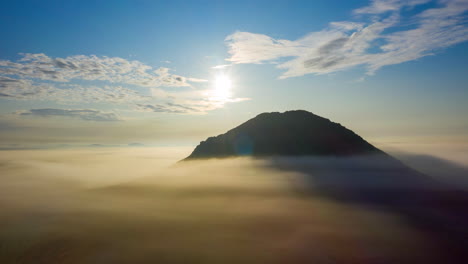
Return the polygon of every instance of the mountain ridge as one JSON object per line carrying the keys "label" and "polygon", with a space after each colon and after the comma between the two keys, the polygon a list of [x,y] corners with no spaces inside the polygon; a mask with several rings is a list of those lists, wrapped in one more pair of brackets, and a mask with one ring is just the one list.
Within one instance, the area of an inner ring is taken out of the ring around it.
{"label": "mountain ridge", "polygon": [[304,110],[291,110],[283,113],[277,112],[262,113],[232,129],[223,134],[214,137],[210,137],[200,143],[185,160],[213,158],[224,158],[240,156],[267,157],[272,156],[349,156],[354,155],[377,154],[387,155],[386,153],[372,145],[354,132],[338,123]]}

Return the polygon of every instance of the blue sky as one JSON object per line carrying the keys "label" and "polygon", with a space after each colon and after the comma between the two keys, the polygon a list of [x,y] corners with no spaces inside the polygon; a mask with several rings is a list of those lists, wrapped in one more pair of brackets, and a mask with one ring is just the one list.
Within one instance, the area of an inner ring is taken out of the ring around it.
{"label": "blue sky", "polygon": [[[468,4],[466,0],[376,0],[371,1],[10,1],[4,4],[0,12],[0,96],[0,138],[9,145],[40,144],[120,143],[139,141],[147,143],[180,142],[191,144],[211,135],[219,133],[261,112],[305,109],[341,123],[368,138],[427,137],[464,138],[468,131],[468,87],[467,16]],[[216,87],[220,77],[229,79],[229,87]]]}

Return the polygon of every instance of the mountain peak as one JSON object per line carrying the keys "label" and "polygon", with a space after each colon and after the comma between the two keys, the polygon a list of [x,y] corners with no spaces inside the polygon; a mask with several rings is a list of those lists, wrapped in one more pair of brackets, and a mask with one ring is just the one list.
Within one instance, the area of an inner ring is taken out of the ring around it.
{"label": "mountain peak", "polygon": [[293,110],[282,113],[278,112],[262,113],[225,133],[201,142],[187,159],[220,158],[240,156],[254,156],[258,157],[275,156],[344,156],[370,154],[382,154],[383,152],[370,144],[352,131],[339,124],[304,110]]}

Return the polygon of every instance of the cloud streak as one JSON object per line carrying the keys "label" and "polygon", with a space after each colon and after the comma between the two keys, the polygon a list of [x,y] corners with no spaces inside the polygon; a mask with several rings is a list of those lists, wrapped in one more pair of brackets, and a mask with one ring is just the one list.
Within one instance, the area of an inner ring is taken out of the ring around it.
{"label": "cloud streak", "polygon": [[195,90],[180,92],[169,92],[155,87],[152,91],[153,96],[163,99],[164,102],[160,103],[138,103],[136,108],[138,111],[149,112],[156,112],[186,114],[203,114],[210,111],[224,107],[225,104],[246,101],[250,100],[250,98],[218,98],[214,95],[212,90]]}
{"label": "cloud streak", "polygon": [[312,32],[297,40],[275,39],[266,35],[247,32],[237,32],[226,37],[226,43],[230,57],[226,60],[235,64],[260,64],[264,63],[277,64],[278,68],[285,70],[280,79],[311,74],[325,74],[339,71],[362,65],[366,67],[368,74],[373,74],[382,67],[414,60],[434,54],[434,52],[468,40],[467,16],[468,4],[467,0],[439,0],[434,8],[427,8],[419,13],[403,16],[408,9],[432,1],[424,0],[409,0],[405,1],[391,0],[375,0],[368,6],[354,10],[354,14],[361,17],[364,21],[353,21],[331,22],[328,27],[320,31]]}
{"label": "cloud streak", "polygon": [[372,0],[370,5],[365,7],[354,10],[355,15],[356,14],[379,14],[391,11],[399,11],[401,8],[406,7],[411,7],[429,2],[432,0]]}
{"label": "cloud streak", "polygon": [[[241,102],[250,99],[246,98],[226,98],[220,99],[215,97],[209,89],[202,90],[198,89],[191,89],[187,91],[174,91],[157,88],[150,89],[151,94],[144,96],[134,90],[125,88],[121,86],[89,86],[87,87],[74,84],[69,84],[61,85],[60,88],[53,84],[43,83],[36,84],[30,80],[23,80],[0,76],[0,98],[11,100],[38,101],[52,102],[65,105],[80,103],[109,103],[130,106],[129,110],[133,109],[138,111],[164,113],[185,114],[202,114],[212,110],[222,108],[227,103]],[[35,114],[29,116],[41,116]]]}
{"label": "cloud streak", "polygon": [[0,74],[5,76],[52,81],[57,82],[69,82],[73,80],[102,81],[106,81],[112,83],[117,83],[134,85],[146,87],[158,87],[162,86],[171,87],[177,87],[190,86],[191,79],[179,75],[171,74],[169,68],[163,67],[153,70],[152,67],[135,60],[131,61],[117,57],[104,57],[79,55],[62,58],[52,58],[42,53],[37,54],[23,53],[22,58],[15,62],[4,60],[0,60]]}
{"label": "cloud streak", "polygon": [[98,110],[86,109],[64,109],[46,108],[41,109],[33,109],[26,111],[21,111],[16,113],[21,116],[44,117],[46,118],[51,117],[60,117],[82,119],[80,120],[91,121],[105,122],[114,121],[122,121],[115,113],[109,112],[103,112]]}
{"label": "cloud streak", "polygon": [[33,81],[25,79],[16,79],[0,76],[0,98],[20,100],[52,101],[59,104],[80,103],[84,102],[91,103],[99,102],[122,103],[136,102],[148,100],[148,96],[143,96],[134,90],[125,88],[121,86],[111,86],[105,85],[100,87],[96,86],[84,86],[73,84],[69,84],[57,86],[56,84],[44,83],[34,83]]}
{"label": "cloud streak", "polygon": [[[31,101],[42,101],[63,104],[94,103],[107,103],[127,105],[127,110],[184,114],[201,113],[223,107],[226,103],[242,101],[238,98],[225,98],[225,100],[214,100],[207,90],[194,87],[191,83],[202,85],[209,80],[172,74],[169,68],[161,67],[154,70],[149,66],[138,61],[130,61],[116,57],[104,57],[77,55],[64,58],[53,58],[41,53],[37,54],[26,53],[17,61],[0,60],[0,99]],[[35,116],[56,115],[78,117],[85,120],[89,119],[105,121],[113,121],[113,117],[99,115],[93,116],[88,112],[79,113],[68,110],[54,111],[47,109],[47,111],[29,111],[23,115]],[[181,89],[170,89],[174,87],[181,87]]]}

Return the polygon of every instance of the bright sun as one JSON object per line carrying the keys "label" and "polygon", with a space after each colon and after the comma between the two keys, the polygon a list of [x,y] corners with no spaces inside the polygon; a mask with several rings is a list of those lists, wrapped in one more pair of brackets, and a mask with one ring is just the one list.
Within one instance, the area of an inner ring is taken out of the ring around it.
{"label": "bright sun", "polygon": [[232,83],[228,76],[224,75],[225,74],[221,74],[216,77],[214,91],[214,96],[221,99],[225,99],[229,98],[231,89]]}

